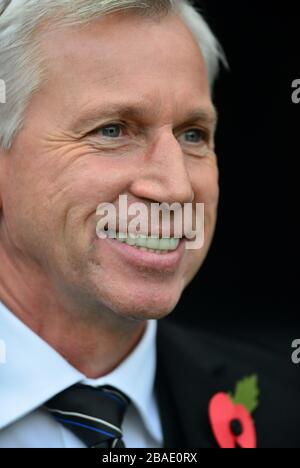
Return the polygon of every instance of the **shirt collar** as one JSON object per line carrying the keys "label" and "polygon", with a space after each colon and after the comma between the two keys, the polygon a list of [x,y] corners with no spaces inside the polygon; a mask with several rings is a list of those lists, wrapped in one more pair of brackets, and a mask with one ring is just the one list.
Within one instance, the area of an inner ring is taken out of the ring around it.
{"label": "shirt collar", "polygon": [[94,386],[109,384],[115,386],[126,394],[137,408],[147,429],[153,437],[157,440],[157,427],[154,427],[153,419],[149,417],[153,407],[155,373],[156,369],[156,349],[155,342],[156,338],[157,322],[153,320],[148,321],[146,330],[141,340],[128,357],[115,369],[110,373],[98,379],[88,379],[71,365],[59,354],[22,322],[0,302],[0,338],[4,343],[6,350],[6,364],[0,364],[0,430],[41,406],[48,400],[65,389],[79,382]]}
{"label": "shirt collar", "polygon": [[160,427],[156,425],[157,419],[150,417],[153,410],[154,388],[156,365],[156,348],[155,344],[157,327],[157,321],[153,320],[149,320],[143,337],[129,356],[113,371],[109,374],[98,379],[84,379],[82,383],[93,386],[108,385],[114,386],[126,394],[131,400],[136,407],[143,420],[144,424],[154,439],[160,441],[158,436]]}

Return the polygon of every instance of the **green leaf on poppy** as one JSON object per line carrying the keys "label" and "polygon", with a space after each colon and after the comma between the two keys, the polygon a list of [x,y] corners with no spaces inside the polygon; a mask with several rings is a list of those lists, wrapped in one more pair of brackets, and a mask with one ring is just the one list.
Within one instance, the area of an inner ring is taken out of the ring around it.
{"label": "green leaf on poppy", "polygon": [[258,399],[260,392],[258,385],[258,378],[256,374],[251,376],[247,377],[237,383],[234,395],[230,392],[229,395],[232,400],[234,404],[241,404],[252,414],[257,408],[259,404],[259,400]]}

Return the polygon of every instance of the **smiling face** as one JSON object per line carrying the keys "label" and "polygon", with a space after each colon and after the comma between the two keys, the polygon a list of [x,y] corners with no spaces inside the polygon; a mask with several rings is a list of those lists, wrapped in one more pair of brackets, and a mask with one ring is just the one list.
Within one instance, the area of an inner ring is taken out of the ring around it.
{"label": "smiling face", "polygon": [[[17,136],[11,150],[2,161],[1,197],[3,206],[2,231],[5,235],[7,245],[25,259],[30,259],[40,266],[49,286],[62,301],[105,308],[121,316],[141,319],[162,317],[174,308],[186,286],[194,276],[205,259],[215,228],[218,197],[218,170],[213,145],[215,118],[204,61],[195,40],[180,19],[174,15],[155,20],[132,15],[113,14],[84,26],[43,33],[41,46],[46,59],[48,76],[41,88],[31,99],[23,128]],[[142,251],[113,240],[103,240],[96,237],[96,211],[99,204],[109,202],[117,207],[119,195],[128,195],[128,204],[143,201],[150,210],[151,203],[205,203],[205,246],[199,250],[185,250],[183,240],[175,252],[161,254]]]}

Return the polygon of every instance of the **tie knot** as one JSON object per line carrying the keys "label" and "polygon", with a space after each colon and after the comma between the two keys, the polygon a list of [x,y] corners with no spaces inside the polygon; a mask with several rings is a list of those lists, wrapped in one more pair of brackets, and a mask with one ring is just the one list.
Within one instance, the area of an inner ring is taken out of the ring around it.
{"label": "tie knot", "polygon": [[122,439],[122,425],[126,411],[130,403],[130,399],[123,393],[117,389],[109,385],[98,387],[94,387],[78,384],[67,389],[54,397],[45,404],[46,407],[58,422],[62,424],[71,431],[85,443],[89,447],[102,447],[107,448],[124,446]]}

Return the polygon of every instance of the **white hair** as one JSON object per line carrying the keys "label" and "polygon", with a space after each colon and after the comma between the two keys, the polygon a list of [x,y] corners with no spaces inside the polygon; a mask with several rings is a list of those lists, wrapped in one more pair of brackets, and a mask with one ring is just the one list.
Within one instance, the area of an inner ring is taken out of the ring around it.
{"label": "white hair", "polygon": [[0,148],[7,150],[11,147],[14,137],[21,127],[24,119],[27,105],[32,95],[39,87],[44,77],[43,63],[39,48],[39,39],[38,26],[48,20],[57,25],[72,25],[89,22],[96,18],[106,14],[123,10],[132,10],[144,16],[157,16],[166,14],[173,11],[179,15],[195,37],[203,54],[210,83],[212,87],[219,70],[220,62],[226,63],[226,58],[218,41],[200,13],[196,10],[188,0],[0,0],[0,78],[5,83],[6,91],[6,104],[0,104]]}

